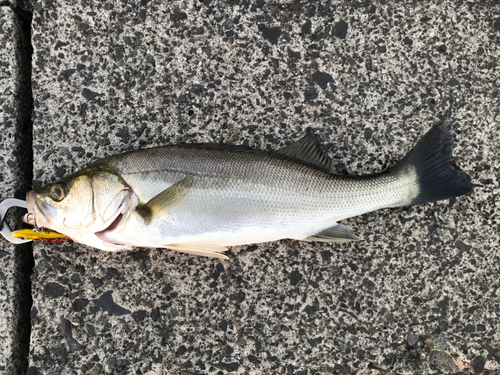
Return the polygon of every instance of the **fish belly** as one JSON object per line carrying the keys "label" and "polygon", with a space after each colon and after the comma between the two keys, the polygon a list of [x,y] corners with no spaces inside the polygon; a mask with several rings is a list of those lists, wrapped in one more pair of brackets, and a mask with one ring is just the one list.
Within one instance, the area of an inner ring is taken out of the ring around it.
{"label": "fish belly", "polygon": [[144,203],[183,178],[190,178],[192,182],[186,198],[179,204],[154,221],[146,223],[135,209],[121,225],[105,237],[111,242],[146,247],[161,247],[169,244],[190,243],[208,243],[226,246],[272,241],[287,238],[302,240],[332,226],[339,220],[384,207],[391,206],[399,198],[388,195],[387,186],[394,185],[394,181],[349,180],[333,179],[329,176],[316,182],[309,181],[306,188],[300,184],[282,183],[270,184],[254,179],[191,175],[180,173],[155,175],[151,173],[125,177]]}
{"label": "fish belly", "polygon": [[304,238],[317,226],[324,226],[323,222],[331,222],[331,214],[323,206],[324,200],[317,197],[306,197],[296,194],[240,181],[226,181],[226,183],[210,188],[203,187],[198,184],[192,186],[187,197],[177,206],[151,223],[146,223],[137,211],[133,211],[127,221],[106,238],[113,242],[130,244],[137,246],[156,247],[174,243],[217,243],[225,246],[269,241],[285,238]]}

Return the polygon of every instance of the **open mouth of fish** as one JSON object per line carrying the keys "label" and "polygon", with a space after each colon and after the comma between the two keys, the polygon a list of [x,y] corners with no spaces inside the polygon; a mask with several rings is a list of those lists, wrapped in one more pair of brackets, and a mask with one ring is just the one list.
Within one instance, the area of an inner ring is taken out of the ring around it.
{"label": "open mouth of fish", "polygon": [[26,196],[26,202],[28,213],[24,216],[23,221],[28,224],[32,225],[37,229],[42,227],[41,223],[47,223],[46,217],[43,213],[43,210],[39,207],[37,202],[32,191],[30,191]]}

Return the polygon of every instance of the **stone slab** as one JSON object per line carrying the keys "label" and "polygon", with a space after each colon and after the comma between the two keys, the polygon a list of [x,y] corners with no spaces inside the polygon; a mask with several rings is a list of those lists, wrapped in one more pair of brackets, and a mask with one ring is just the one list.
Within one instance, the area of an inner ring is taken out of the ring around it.
{"label": "stone slab", "polygon": [[[27,187],[26,168],[32,168],[26,165],[26,155],[31,155],[31,143],[26,142],[28,136],[23,134],[26,106],[27,101],[23,89],[25,83],[20,68],[24,54],[18,52],[21,47],[22,23],[9,6],[0,7],[0,82],[0,161],[2,165],[0,172],[0,199],[11,197],[22,198]],[[26,372],[27,358],[27,348],[29,336],[29,319],[23,321],[23,306],[29,313],[29,306],[31,299],[29,292],[29,277],[24,267],[26,259],[31,251],[30,246],[13,246],[2,238],[0,246],[0,374],[15,374],[22,370]],[[8,219],[13,224],[18,225],[20,220],[14,215],[9,215]]]}
{"label": "stone slab", "polygon": [[332,2],[328,5],[304,2],[226,1],[41,1],[33,4],[34,178],[36,187],[62,177],[105,155],[144,147],[185,142],[223,142],[273,150],[300,138],[310,126],[321,138],[339,173],[367,173],[379,171],[401,158],[433,123],[451,118],[458,137],[455,153],[459,165],[473,177],[476,187],[472,196],[402,209],[383,210],[348,220],[364,240],[355,244],[333,245],[289,241],[232,248],[227,262],[156,250],[112,254],[69,243],[35,245],[30,373],[99,374],[129,373],[172,374],[281,373],[285,374],[378,373],[472,373],[500,369],[500,307],[498,200],[499,107],[500,5],[492,3],[471,4],[446,1],[402,3]]}

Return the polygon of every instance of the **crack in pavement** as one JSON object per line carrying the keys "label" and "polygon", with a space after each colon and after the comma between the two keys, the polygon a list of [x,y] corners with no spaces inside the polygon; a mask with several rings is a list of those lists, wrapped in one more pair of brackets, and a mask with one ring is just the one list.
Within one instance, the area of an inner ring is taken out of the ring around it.
{"label": "crack in pavement", "polygon": [[[14,144],[13,157],[22,172],[18,179],[20,183],[16,188],[14,194],[16,198],[24,199],[27,191],[31,189],[33,177],[32,124],[33,100],[31,83],[32,73],[31,60],[33,49],[31,42],[31,29],[32,13],[9,2],[0,2],[0,7],[10,7],[13,13],[17,16],[18,26],[14,34],[18,81],[14,93],[18,107],[15,132],[17,139]],[[13,253],[14,263],[14,314],[15,328],[11,355],[13,374],[26,374],[28,370],[31,327],[30,314],[32,305],[31,284],[30,278],[34,267],[33,246],[30,243],[16,246]],[[21,219],[17,217],[16,225],[21,226]]]}

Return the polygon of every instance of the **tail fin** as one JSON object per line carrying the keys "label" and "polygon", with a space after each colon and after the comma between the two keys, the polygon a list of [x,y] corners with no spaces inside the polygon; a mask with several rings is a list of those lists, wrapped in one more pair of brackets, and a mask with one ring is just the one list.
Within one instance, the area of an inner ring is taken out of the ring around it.
{"label": "tail fin", "polygon": [[447,125],[441,124],[433,126],[416,145],[390,172],[403,173],[410,169],[415,171],[418,184],[418,194],[411,200],[410,205],[452,198],[469,193],[473,190],[473,186],[470,176],[460,169],[452,160],[453,138]]}

